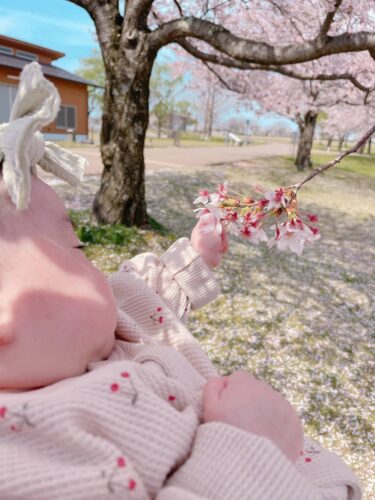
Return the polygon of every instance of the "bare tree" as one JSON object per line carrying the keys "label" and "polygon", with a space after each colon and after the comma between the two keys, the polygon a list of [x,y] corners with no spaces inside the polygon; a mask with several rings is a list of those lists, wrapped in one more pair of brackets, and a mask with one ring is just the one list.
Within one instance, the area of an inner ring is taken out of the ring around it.
{"label": "bare tree", "polygon": [[204,42],[205,51],[199,48],[200,55],[194,55],[203,59],[216,58],[219,64],[229,64],[240,69],[243,64],[248,70],[253,65],[267,69],[282,69],[283,65],[300,63],[336,53],[367,50],[375,55],[375,33],[367,31],[329,33],[336,14],[341,15],[340,9],[342,1],[328,2],[319,29],[307,39],[281,45],[238,36],[219,24],[209,20],[209,7],[198,17],[185,15],[178,0],[168,0],[168,4],[177,8],[177,15],[166,20],[155,11],[155,25],[150,25],[150,17],[154,2],[150,0],[126,0],[124,14],[120,13],[118,0],[67,0],[86,10],[94,21],[105,67],[106,76],[101,137],[101,150],[104,167],[100,188],[94,203],[94,215],[98,221],[112,224],[117,223],[143,225],[148,221],[145,198],[145,175],[143,150],[148,120],[149,81],[153,65],[158,52],[163,47],[172,43],[178,43],[191,52],[198,49],[193,45],[194,40]]}

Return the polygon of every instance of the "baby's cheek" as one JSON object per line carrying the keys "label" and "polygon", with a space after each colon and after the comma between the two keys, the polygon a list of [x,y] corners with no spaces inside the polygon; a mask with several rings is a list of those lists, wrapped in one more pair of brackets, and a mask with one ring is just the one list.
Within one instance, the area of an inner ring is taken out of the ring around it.
{"label": "baby's cheek", "polygon": [[[7,304],[8,318],[6,332],[14,331],[14,335],[8,344],[0,345],[0,387],[17,388],[31,388],[47,385],[62,379],[84,373],[90,361],[104,359],[109,355],[113,347],[117,316],[116,304],[111,290],[105,276],[89,265],[81,265],[76,268],[74,273],[66,272],[66,268],[62,264],[58,269],[51,267],[48,274],[39,272],[39,276],[28,276],[27,283],[25,277],[21,288],[14,290],[14,294]],[[72,271],[76,261],[68,267]]]}

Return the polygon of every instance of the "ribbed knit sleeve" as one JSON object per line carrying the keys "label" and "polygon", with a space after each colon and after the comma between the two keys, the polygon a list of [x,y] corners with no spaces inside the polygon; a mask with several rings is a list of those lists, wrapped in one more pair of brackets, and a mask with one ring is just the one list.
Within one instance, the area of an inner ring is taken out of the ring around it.
{"label": "ribbed knit sleeve", "polygon": [[193,309],[198,309],[216,298],[219,291],[217,282],[213,274],[200,255],[192,246],[187,238],[181,238],[176,242],[161,256],[161,260],[179,285],[184,291],[191,303]]}
{"label": "ribbed knit sleeve", "polygon": [[[167,485],[174,490],[175,500],[190,499],[193,492],[197,499],[224,500],[332,500],[360,500],[361,496],[360,487],[354,475],[338,457],[334,456],[334,464],[330,457],[331,453],[324,451],[324,458],[314,456],[315,474],[306,473],[305,469],[313,464],[313,459],[305,454],[298,460],[302,464],[299,468],[286,459],[282,452],[268,440],[225,424],[215,422],[202,425],[198,430],[190,457],[185,463],[169,480]],[[158,498],[158,500],[168,500],[172,497],[167,488]],[[183,490],[189,491],[189,495],[184,496]],[[328,473],[330,479],[326,481]],[[329,464],[329,468],[324,467]]]}
{"label": "ribbed knit sleeve", "polygon": [[147,284],[154,291],[163,299],[171,310],[181,319],[186,320],[189,311],[203,306],[216,298],[219,291],[217,282],[212,272],[205,263],[203,259],[193,248],[187,238],[181,238],[174,243],[160,258],[154,254],[150,253],[141,254],[124,263],[122,268],[127,267],[138,274]]}
{"label": "ribbed knit sleeve", "polygon": [[148,500],[157,496],[170,472],[186,460],[192,445],[199,420],[198,416],[200,393],[185,387],[183,383],[165,375],[156,363],[143,362],[117,361],[100,367],[84,375],[63,381],[52,386],[30,392],[0,395],[0,500],[71,500],[138,499]]}

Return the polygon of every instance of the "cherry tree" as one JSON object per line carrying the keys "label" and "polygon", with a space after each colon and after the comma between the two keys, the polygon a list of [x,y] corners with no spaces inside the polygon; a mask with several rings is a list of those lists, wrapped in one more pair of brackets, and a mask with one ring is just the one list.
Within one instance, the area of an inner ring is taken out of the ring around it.
{"label": "cherry tree", "polygon": [[328,112],[325,119],[321,121],[320,126],[322,135],[327,141],[327,145],[326,149],[329,150],[332,143],[335,138],[338,142],[338,148],[340,153],[345,140],[350,136],[355,136],[361,133],[368,122],[368,114],[367,110],[368,106],[358,106],[354,110],[352,106],[344,105],[332,107]]}
{"label": "cherry tree", "polygon": [[105,67],[106,79],[103,108],[101,150],[104,167],[100,188],[94,203],[94,215],[99,222],[144,225],[148,220],[146,211],[143,149],[148,120],[149,79],[158,51],[169,44],[177,43],[195,57],[213,64],[251,70],[256,69],[291,72],[290,66],[339,53],[365,51],[375,57],[375,20],[372,0],[262,0],[159,0],[127,0],[124,4],[118,0],[67,0],[86,10],[94,21]]}
{"label": "cherry tree", "polygon": [[230,97],[220,81],[209,66],[194,58],[189,55],[179,47],[175,47],[175,51],[176,61],[173,66],[173,73],[179,77],[188,76],[185,79],[185,91],[190,91],[194,96],[197,101],[200,115],[203,119],[203,133],[206,138],[211,137],[216,119],[218,114],[227,104]]}
{"label": "cherry tree", "polygon": [[[295,121],[299,128],[299,140],[295,163],[298,169],[303,170],[312,166],[310,157],[318,115],[323,112],[329,112],[330,108],[339,106],[347,106],[358,109],[369,107],[374,94],[375,84],[375,61],[366,53],[337,55],[307,63],[293,71],[299,71],[299,78],[293,78],[272,72],[253,71],[249,72],[240,72],[232,70],[215,70],[216,75],[224,85],[241,94],[247,100],[255,101],[259,112],[272,111],[289,118]],[[362,118],[363,126],[367,125],[365,116],[360,110],[357,114],[357,123]],[[311,75],[315,75],[315,80],[311,79]],[[333,74],[334,69],[337,73]]]}
{"label": "cherry tree", "polygon": [[304,81],[296,80],[284,77],[272,78],[273,82],[268,85],[267,90],[258,93],[258,101],[261,105],[262,111],[272,111],[287,117],[293,120],[297,123],[299,130],[299,137],[295,162],[298,170],[304,170],[312,166],[311,159],[311,151],[313,144],[315,130],[319,113],[328,112],[330,108],[344,101],[349,91],[347,82],[330,82]]}
{"label": "cherry tree", "polygon": [[[341,153],[344,142],[349,138],[354,139],[362,134],[375,119],[375,100],[373,96],[364,103],[356,105],[350,104],[342,104],[334,107],[329,110],[325,118],[319,123],[322,135],[327,141],[327,150],[329,150],[333,140],[336,139],[338,142],[338,149]],[[371,152],[371,136],[368,142],[368,152]],[[361,149],[364,150],[365,143]]]}

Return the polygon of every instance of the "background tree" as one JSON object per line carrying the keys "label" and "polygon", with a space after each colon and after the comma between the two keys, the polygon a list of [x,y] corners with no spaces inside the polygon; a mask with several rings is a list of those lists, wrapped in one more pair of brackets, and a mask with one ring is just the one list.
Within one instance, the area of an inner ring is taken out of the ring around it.
{"label": "background tree", "polygon": [[183,76],[181,75],[173,77],[170,65],[166,64],[156,63],[153,69],[150,82],[150,112],[155,116],[157,123],[157,135],[160,139],[161,135],[162,129],[168,127],[168,118],[171,112],[175,110],[176,103],[183,81]]}
{"label": "background tree", "polygon": [[[353,107],[363,107],[365,100],[368,106],[375,86],[375,64],[372,58],[365,54],[353,56],[349,54],[344,54],[306,64],[300,70],[300,78],[292,78],[272,72],[261,72],[257,71],[229,74],[225,75],[225,82],[236,87],[237,92],[241,93],[246,99],[256,100],[256,108],[258,113],[269,111],[275,112],[292,120],[298,125],[299,132],[297,152],[295,162],[298,170],[304,170],[311,167],[311,150],[313,145],[314,135],[319,115],[334,106],[347,104]],[[339,70],[335,76],[328,79],[314,80],[303,78],[313,74],[319,76],[331,73],[335,68]],[[220,76],[223,81],[223,71]],[[370,68],[374,73],[369,74]],[[340,79],[340,74],[345,77]]]}
{"label": "background tree", "polygon": [[80,66],[76,73],[80,76],[88,80],[97,84],[97,87],[89,86],[89,115],[95,112],[101,112],[103,105],[103,96],[105,84],[105,72],[102,58],[99,49],[97,48],[92,50],[92,54],[88,57],[80,60]]}
{"label": "background tree", "polygon": [[[345,141],[349,139],[356,140],[360,135],[364,133],[369,124],[374,120],[374,103],[370,102],[365,105],[360,105],[353,107],[353,105],[340,105],[330,109],[325,118],[320,124],[322,134],[327,140],[327,150],[331,145],[333,140],[337,140],[337,148],[341,153]],[[368,153],[371,153],[371,137],[368,142]]]}
{"label": "background tree", "polygon": [[250,3],[242,1],[202,0],[126,0],[123,12],[119,8],[119,0],[67,0],[84,8],[94,21],[103,58],[106,76],[101,137],[101,151],[104,168],[100,188],[94,200],[94,214],[98,221],[109,223],[146,224],[148,219],[146,210],[143,149],[148,121],[149,80],[158,51],[168,44],[177,43],[194,56],[211,63],[246,69],[285,70],[285,65],[300,63],[337,53],[366,50],[375,56],[375,20],[372,0],[320,0],[318,4],[309,0],[290,1],[280,0],[254,0]]}

